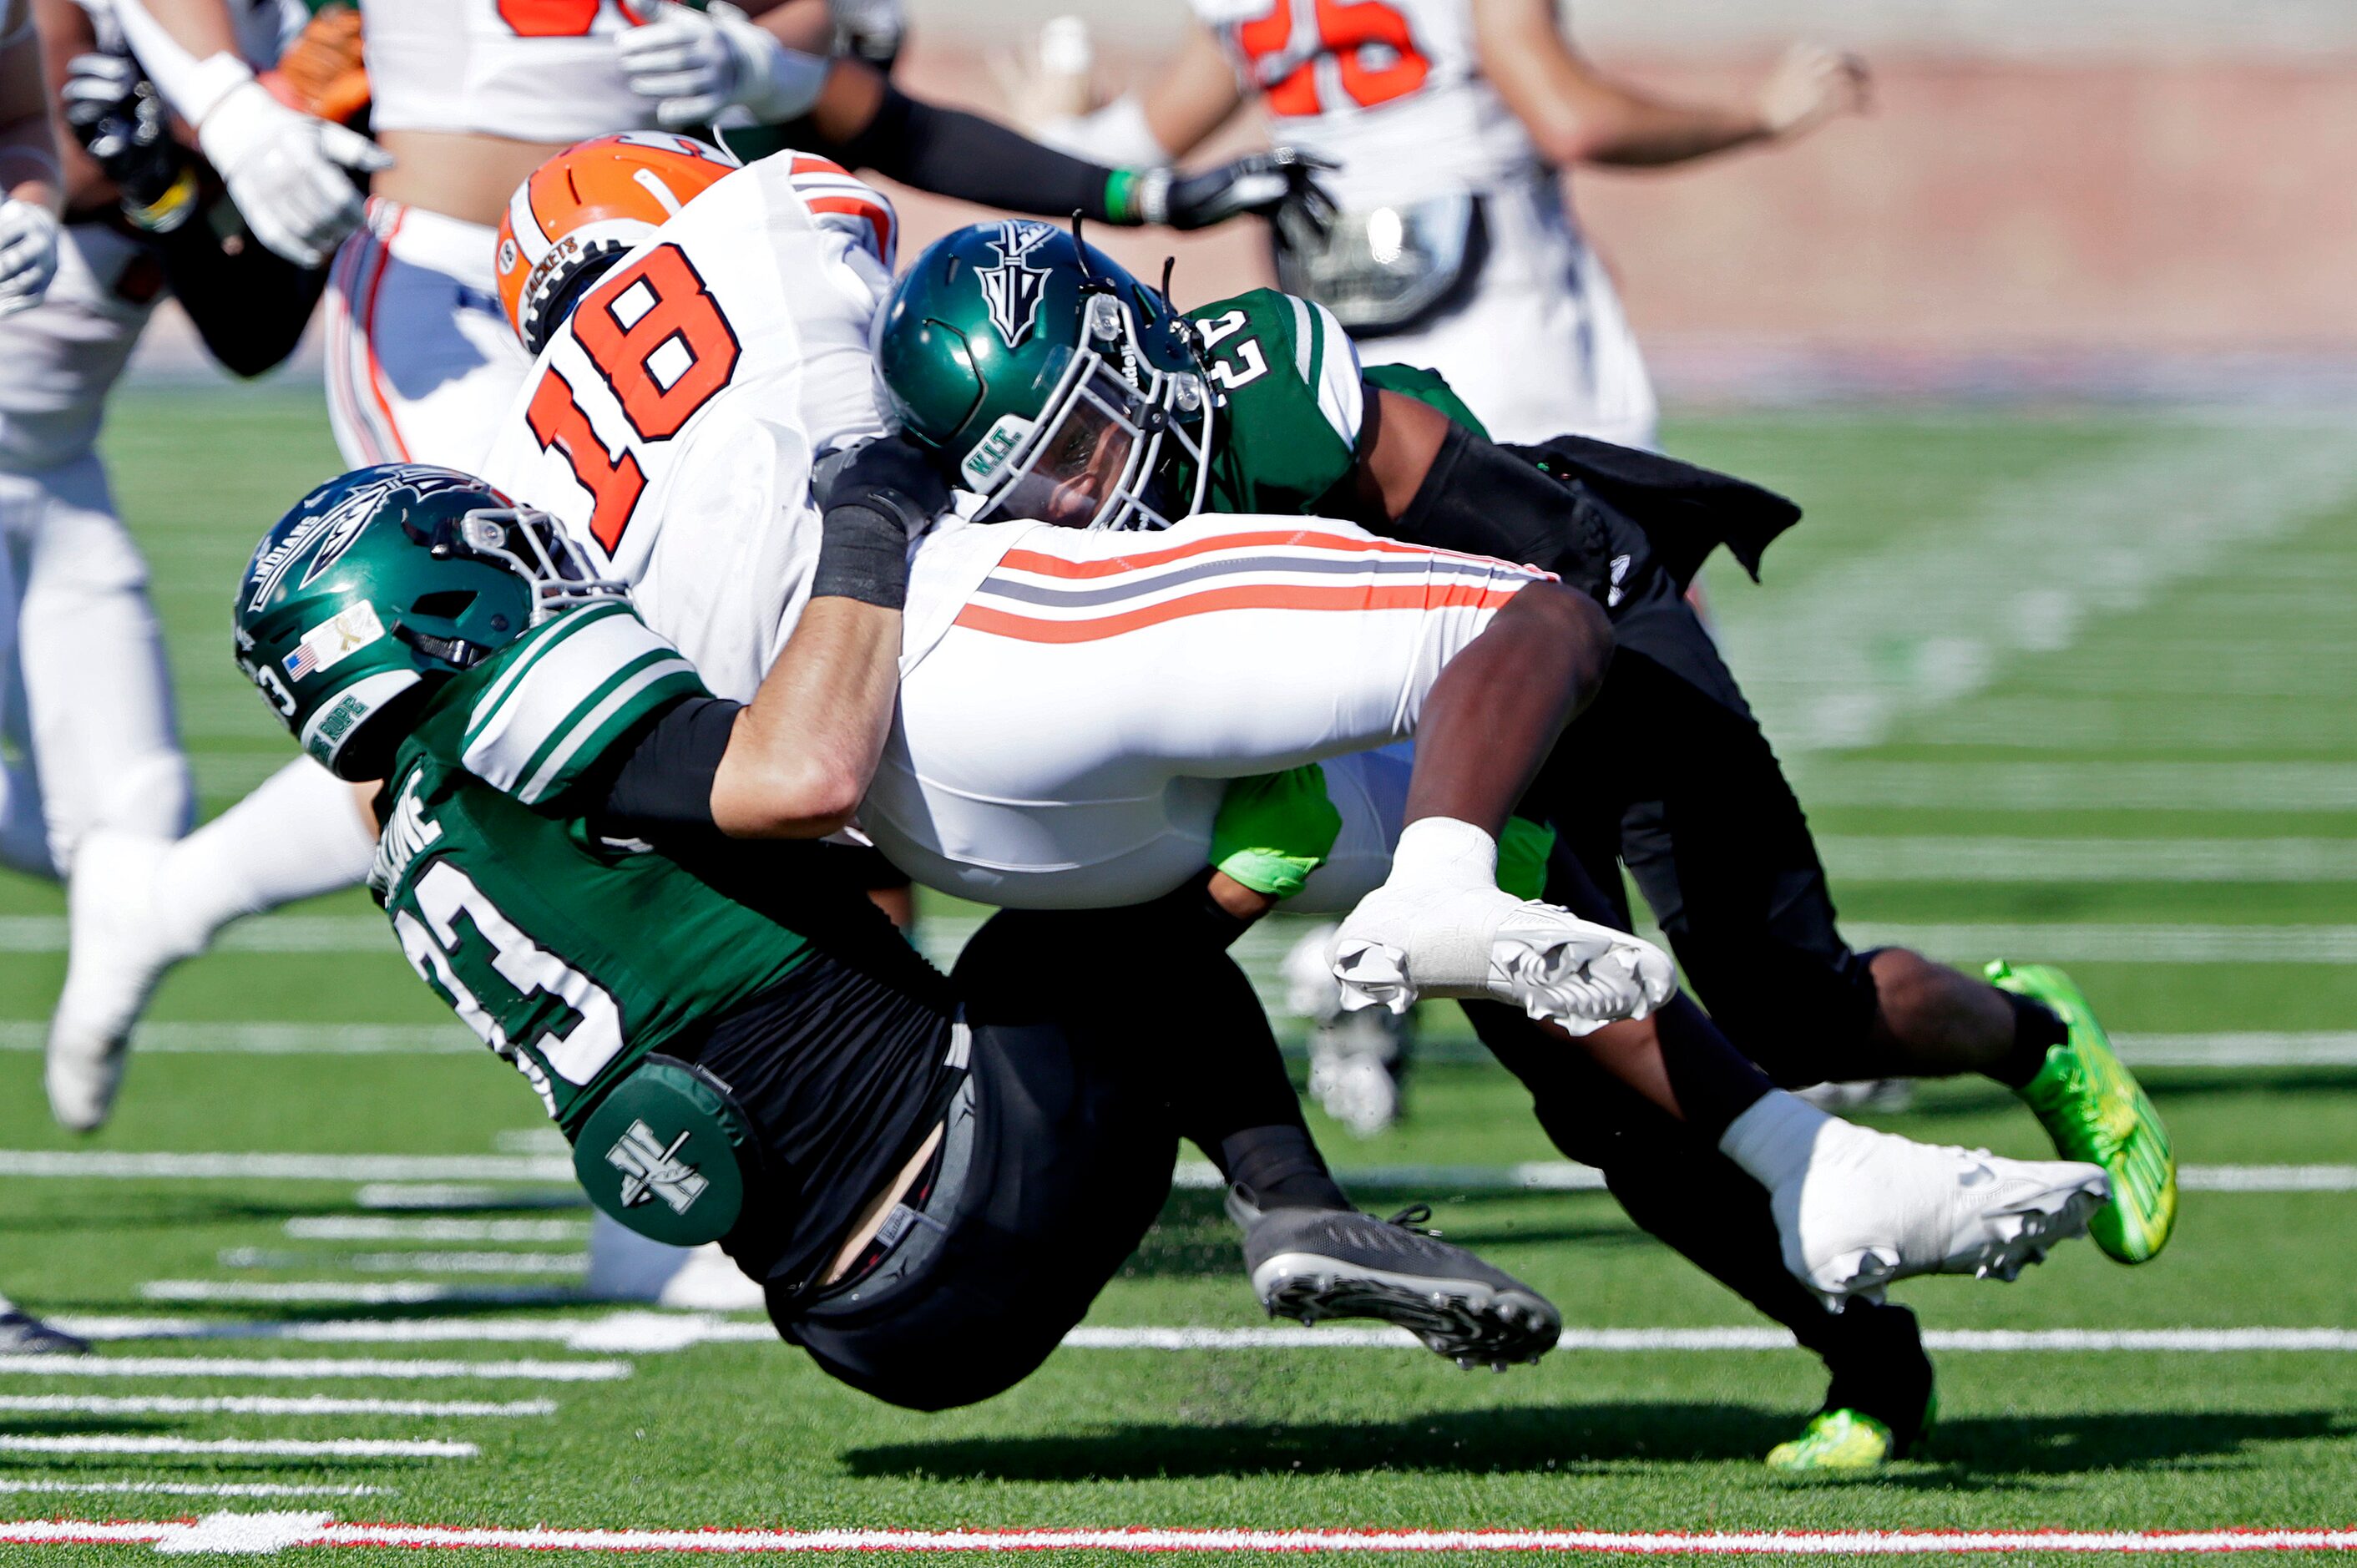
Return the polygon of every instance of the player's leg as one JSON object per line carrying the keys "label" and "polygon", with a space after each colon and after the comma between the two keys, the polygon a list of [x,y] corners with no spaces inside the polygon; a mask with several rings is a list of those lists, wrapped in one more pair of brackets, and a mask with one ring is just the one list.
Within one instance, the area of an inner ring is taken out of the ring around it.
{"label": "player's leg", "polygon": [[[1873,1441],[1844,1443],[1837,1455],[1846,1468],[1905,1455],[1925,1424],[1932,1395],[1932,1370],[1910,1312],[1856,1301],[1835,1312],[1798,1282],[1784,1265],[1778,1229],[1764,1190],[1706,1141],[1584,1060],[1552,1047],[1530,1021],[1497,1004],[1467,1004],[1467,1015],[1488,1047],[1531,1092],[1535,1115],[1559,1151],[1604,1171],[1609,1187],[1632,1219],[1794,1334],[1796,1340],[1825,1362],[1833,1384],[1812,1426],[1882,1433],[1878,1455]],[[1812,1469],[1834,1459],[1804,1433]],[[1791,1468],[1803,1464],[1798,1450],[1785,1457]]]}
{"label": "player's leg", "polygon": [[32,739],[17,658],[21,562],[49,503],[48,489],[38,477],[0,472],[0,730],[16,747],[16,758],[0,758],[0,865],[31,875],[53,878],[60,875],[50,854],[46,816],[37,773],[31,765]]}
{"label": "player's leg", "polygon": [[[2165,1243],[2175,1214],[2175,1170],[2165,1128],[2147,1097],[2109,1047],[2084,998],[2058,970],[1997,965],[2000,987],[1899,948],[1859,955],[1844,941],[1805,818],[1758,725],[1741,705],[1649,656],[1643,631],[1636,648],[1624,649],[1611,687],[1590,714],[1599,734],[1623,734],[1640,725],[1647,740],[1634,764],[1647,778],[1635,793],[1652,802],[1663,832],[1623,836],[1627,862],[1696,989],[1723,1027],[1781,1084],[1980,1072],[2023,1095],[2066,1157],[2104,1166],[2115,1196],[2091,1227],[2099,1245],[2121,1261],[2144,1262]],[[1706,639],[1696,626],[1676,655],[1706,673]]]}
{"label": "player's leg", "polygon": [[[1166,1102],[1174,1128],[1210,1155],[1230,1183],[1230,1212],[1244,1228],[1245,1264],[1265,1308],[1308,1322],[1338,1316],[1372,1317],[1412,1329],[1436,1352],[1468,1363],[1500,1364],[1534,1359],[1554,1342],[1561,1319],[1536,1291],[1446,1241],[1359,1212],[1334,1182],[1311,1140],[1273,1034],[1249,982],[1222,947],[1234,924],[1202,913],[1200,892],[1192,888],[1152,905],[1109,912],[1003,912],[970,944],[958,967],[971,1017],[1060,1021],[1082,1049],[1124,1053],[1150,1063],[1150,1089]],[[1152,973],[1157,994],[1184,1004],[1140,1010],[1139,973],[1124,957],[1145,949],[1157,953]]]}
{"label": "player's leg", "polygon": [[84,836],[99,830],[167,840],[187,832],[196,806],[187,759],[181,751],[160,626],[147,594],[146,564],[115,513],[103,470],[94,454],[46,477],[51,499],[19,553],[18,660],[28,716],[29,751],[47,803],[52,860],[70,875]]}
{"label": "player's leg", "polygon": [[[307,757],[285,766],[228,811],[179,841],[96,832],[81,846],[70,909],[70,965],[48,1039],[54,1111],[64,1125],[84,1131],[102,1123],[111,1108],[131,1033],[154,988],[173,965],[203,950],[222,928],[240,918],[355,885],[364,878],[374,853],[374,837],[360,816],[351,788]],[[81,1088],[61,1098],[57,1086],[69,1080]]]}
{"label": "player's leg", "polygon": [[328,390],[331,422],[339,449],[351,466],[413,460],[474,471],[531,364],[502,316],[497,295],[494,231],[395,203],[374,201],[367,223],[339,250],[328,295]]}

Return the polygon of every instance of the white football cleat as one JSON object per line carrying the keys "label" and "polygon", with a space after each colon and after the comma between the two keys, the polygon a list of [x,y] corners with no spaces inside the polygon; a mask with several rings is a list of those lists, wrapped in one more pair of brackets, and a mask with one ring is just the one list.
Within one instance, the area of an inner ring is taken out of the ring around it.
{"label": "white football cleat", "polygon": [[1490,998],[1516,1004],[1535,1019],[1558,1024],[1574,1035],[1584,1035],[1609,1022],[1642,1017],[1668,998],[1674,986],[1674,969],[1666,954],[1634,936],[1584,920],[1555,906],[1519,899],[1492,886],[1432,886],[1404,888],[1388,883],[1366,896],[1343,923],[1336,940],[1332,966],[1347,1008],[1381,1006],[1400,1014],[1421,996]]}
{"label": "white football cleat", "polygon": [[1788,1270],[1835,1311],[1851,1295],[1878,1301],[1885,1286],[1897,1280],[1926,1274],[1963,1274],[2009,1281],[2062,1240],[2084,1235],[2093,1214],[2109,1198],[2108,1177],[2091,1163],[2002,1159],[1986,1150],[1927,1144],[1829,1120],[1818,1134],[1805,1174],[1770,1194]]}
{"label": "white football cleat", "polygon": [[170,937],[155,904],[156,871],[172,841],[97,829],[87,835],[76,850],[69,890],[69,965],[47,1040],[45,1082],[54,1118],[70,1131],[91,1132],[106,1122],[119,1088],[132,1031],[157,984],[172,966],[193,953]]}

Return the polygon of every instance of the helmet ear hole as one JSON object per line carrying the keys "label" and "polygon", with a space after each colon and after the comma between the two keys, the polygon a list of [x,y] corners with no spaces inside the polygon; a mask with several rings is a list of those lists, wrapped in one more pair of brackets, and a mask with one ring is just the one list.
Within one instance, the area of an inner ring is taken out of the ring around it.
{"label": "helmet ear hole", "polygon": [[479,596],[476,591],[469,589],[451,589],[432,592],[420,596],[411,606],[412,613],[421,618],[454,620],[464,615]]}

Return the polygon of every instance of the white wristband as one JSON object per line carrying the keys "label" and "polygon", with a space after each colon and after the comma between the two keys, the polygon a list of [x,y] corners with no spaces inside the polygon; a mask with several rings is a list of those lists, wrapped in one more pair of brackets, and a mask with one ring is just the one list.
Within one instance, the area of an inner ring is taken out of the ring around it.
{"label": "white wristband", "polygon": [[241,87],[256,80],[253,70],[240,59],[223,51],[199,62],[185,77],[187,102],[175,103],[183,117],[201,133],[205,122],[228,96]]}

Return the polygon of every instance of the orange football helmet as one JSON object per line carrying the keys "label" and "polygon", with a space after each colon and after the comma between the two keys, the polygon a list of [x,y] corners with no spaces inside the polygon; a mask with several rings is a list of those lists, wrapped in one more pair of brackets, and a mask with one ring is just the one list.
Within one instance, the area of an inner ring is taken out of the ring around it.
{"label": "orange football helmet", "polygon": [[743,166],[725,150],[690,137],[663,132],[628,132],[579,142],[544,164],[514,192],[500,223],[496,258],[500,294],[507,318],[528,350],[536,355],[586,285],[701,192]]}

